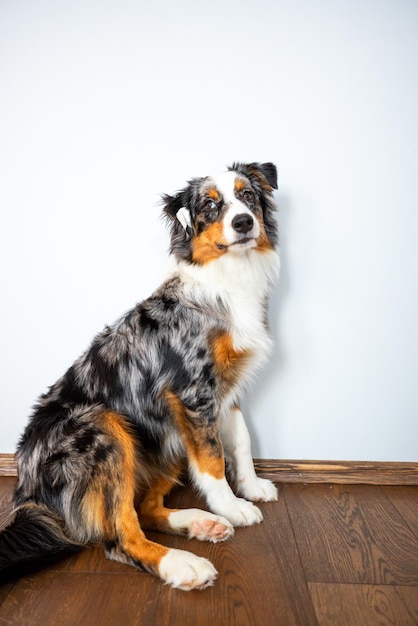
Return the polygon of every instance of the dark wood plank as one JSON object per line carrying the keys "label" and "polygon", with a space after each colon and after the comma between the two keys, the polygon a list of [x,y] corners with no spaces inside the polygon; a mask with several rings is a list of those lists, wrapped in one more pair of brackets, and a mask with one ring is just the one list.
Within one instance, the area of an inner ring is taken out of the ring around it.
{"label": "dark wood plank", "polygon": [[318,620],[320,626],[414,626],[418,623],[418,588],[387,586],[358,585],[323,583],[308,583]]}
{"label": "dark wood plank", "polygon": [[408,614],[412,615],[415,620],[414,624],[418,624],[418,587],[410,587],[405,586],[401,587],[396,587],[396,591],[405,607],[408,613]]}
{"label": "dark wood plank", "polygon": [[[167,545],[189,550],[212,561],[220,572],[214,588],[187,593],[171,589],[150,575],[137,572],[132,568],[107,561],[101,549],[87,550],[81,555],[67,559],[64,563],[22,580],[9,592],[0,610],[0,623],[16,624],[31,623],[64,625],[79,623],[115,624],[115,614],[119,623],[134,624],[154,623],[164,626],[171,626],[175,623],[186,626],[222,624],[248,626],[282,623],[291,626],[315,626],[317,622],[294,542],[283,498],[278,502],[264,505],[265,522],[252,528],[237,529],[234,537],[226,543],[213,544],[153,533],[147,535]],[[171,497],[171,506],[195,506],[204,504],[188,489],[175,491]]]}
{"label": "dark wood plank", "polygon": [[77,553],[55,563],[48,568],[52,571],[77,573],[81,574],[86,573],[113,573],[117,574],[122,573],[132,573],[133,569],[131,566],[108,560],[105,556],[104,550],[101,545],[96,547],[87,547],[79,553]]}
{"label": "dark wood plank", "polygon": [[[9,593],[15,585],[14,581],[13,583],[0,584],[0,608],[3,603],[7,597]],[[1,623],[1,617],[0,619],[0,625]]]}
{"label": "dark wood plank", "polygon": [[4,511],[10,509],[12,501],[14,489],[16,484],[16,477],[1,477],[0,482],[0,511]]}
{"label": "dark wood plank", "polygon": [[380,487],[369,486],[289,485],[283,488],[305,574],[309,582],[327,582],[412,585],[418,584],[418,541]]}
{"label": "dark wood plank", "polygon": [[387,496],[394,505],[411,530],[418,539],[418,487],[407,487],[399,486],[397,487],[383,487],[384,491]]}
{"label": "dark wood plank", "polygon": [[24,578],[12,589],[0,609],[0,624],[21,625],[73,626],[77,624],[100,624],[100,626],[114,626],[119,623],[129,626],[157,623],[154,618],[162,586],[155,578],[132,574],[81,574],[46,571],[33,576]]}
{"label": "dark wood plank", "polygon": [[[184,592],[173,590],[152,576],[106,559],[101,548],[89,549],[51,568],[13,584],[0,586],[0,624],[104,624],[124,623],[128,626],[151,623],[163,626],[203,626],[215,624],[263,626],[270,624],[324,626],[331,624],[340,626],[385,624],[410,625],[418,623],[418,541],[414,530],[417,526],[417,488],[411,487],[346,486],[318,484],[304,485],[293,484],[280,486],[281,496],[279,502],[260,505],[266,518],[262,525],[237,530],[234,537],[226,543],[214,544],[148,532],[149,537],[165,545],[188,550],[210,559],[220,572],[214,587],[204,591]],[[174,507],[205,507],[204,503],[188,486],[172,491],[167,504]],[[0,511],[9,509],[15,478],[0,478]]]}
{"label": "dark wood plank", "polygon": [[[184,626],[223,624],[242,626],[264,626],[268,624],[279,624],[307,626],[315,626],[317,623],[299,559],[295,549],[293,537],[283,498],[276,503],[271,503],[261,506],[266,520],[260,525],[236,530],[235,536],[227,542],[219,544],[200,543],[194,540],[187,542],[182,538],[172,538],[175,547],[188,549],[211,560],[219,571],[219,577],[214,587],[200,594],[197,601],[193,594],[185,594],[180,598],[164,587],[156,616],[156,623],[162,626],[172,626],[174,612],[176,616],[176,622]],[[172,506],[204,506],[193,494],[187,489],[183,494],[177,490],[169,500]]]}

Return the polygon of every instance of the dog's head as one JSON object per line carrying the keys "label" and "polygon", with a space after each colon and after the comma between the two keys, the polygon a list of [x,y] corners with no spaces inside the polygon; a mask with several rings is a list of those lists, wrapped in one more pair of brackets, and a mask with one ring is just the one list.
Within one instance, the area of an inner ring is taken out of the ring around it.
{"label": "dog's head", "polygon": [[220,175],[194,179],[182,190],[173,196],[163,195],[164,212],[171,225],[171,240],[170,251],[178,259],[197,264],[205,264],[215,260],[226,254],[240,254],[249,249],[255,249],[261,252],[274,249],[277,243],[277,223],[274,215],[275,207],[272,189],[277,189],[277,169],[272,163],[253,163],[249,164],[235,163]]}

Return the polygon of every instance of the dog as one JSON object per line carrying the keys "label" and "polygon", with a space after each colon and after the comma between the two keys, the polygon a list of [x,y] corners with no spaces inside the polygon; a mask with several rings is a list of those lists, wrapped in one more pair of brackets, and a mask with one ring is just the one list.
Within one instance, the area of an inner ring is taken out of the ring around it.
{"label": "dog", "polygon": [[[278,231],[274,191],[277,187],[277,170],[273,163],[235,163],[219,175],[192,179],[179,193],[162,196],[163,213],[170,226],[170,251],[175,261],[166,281],[148,298],[94,338],[89,348],[45,394],[40,397],[17,448],[18,477],[12,517],[0,536],[0,580],[17,577],[87,545],[102,545],[108,558],[154,574],[172,587],[184,590],[203,589],[213,584],[218,574],[212,563],[187,551],[169,548],[146,539],[143,528],[214,542],[227,541],[237,527],[261,523],[263,515],[254,503],[277,500],[275,484],[256,476],[251,455],[249,434],[238,401],[269,353],[271,344],[267,321],[267,300],[278,273]],[[198,509],[175,510],[164,507],[164,498],[181,479],[186,468],[196,489],[204,496],[211,513]],[[234,493],[225,475],[226,464],[231,468],[236,484]]]}

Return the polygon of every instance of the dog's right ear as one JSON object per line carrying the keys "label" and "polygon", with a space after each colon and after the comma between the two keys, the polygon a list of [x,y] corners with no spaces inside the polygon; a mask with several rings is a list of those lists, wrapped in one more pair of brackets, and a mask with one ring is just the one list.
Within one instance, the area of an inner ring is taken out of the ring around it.
{"label": "dog's right ear", "polygon": [[166,194],[162,195],[163,210],[165,215],[170,219],[175,219],[178,212],[183,206],[183,201],[184,191],[182,191],[173,196]]}
{"label": "dog's right ear", "polygon": [[163,215],[169,224],[170,230],[170,253],[174,254],[178,259],[189,260],[191,255],[190,249],[190,245],[193,235],[193,231],[192,218],[190,210],[191,202],[189,188],[186,188],[172,196],[167,194],[162,195]]}
{"label": "dog's right ear", "polygon": [[[174,230],[178,230],[178,225],[180,225],[187,234],[188,228],[192,229],[192,222],[189,208],[187,206],[187,194],[185,190],[182,191],[173,196],[166,194],[162,196],[163,205],[163,210],[166,217],[168,217],[174,228]],[[175,224],[177,220],[179,224]]]}

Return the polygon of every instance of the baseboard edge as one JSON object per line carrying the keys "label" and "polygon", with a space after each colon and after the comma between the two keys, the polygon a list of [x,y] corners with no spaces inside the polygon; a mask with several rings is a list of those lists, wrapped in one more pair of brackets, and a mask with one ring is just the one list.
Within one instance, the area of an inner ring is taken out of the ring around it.
{"label": "baseboard edge", "polygon": [[[336,461],[281,460],[275,459],[255,459],[254,464],[258,475],[278,483],[332,483],[355,484],[390,485],[418,485],[418,462],[378,462]],[[17,470],[14,453],[0,453],[0,476],[17,476]]]}
{"label": "baseboard edge", "polygon": [[385,485],[418,485],[418,462],[376,462],[342,461],[280,460],[256,459],[254,462],[257,473],[277,483],[331,483]]}

